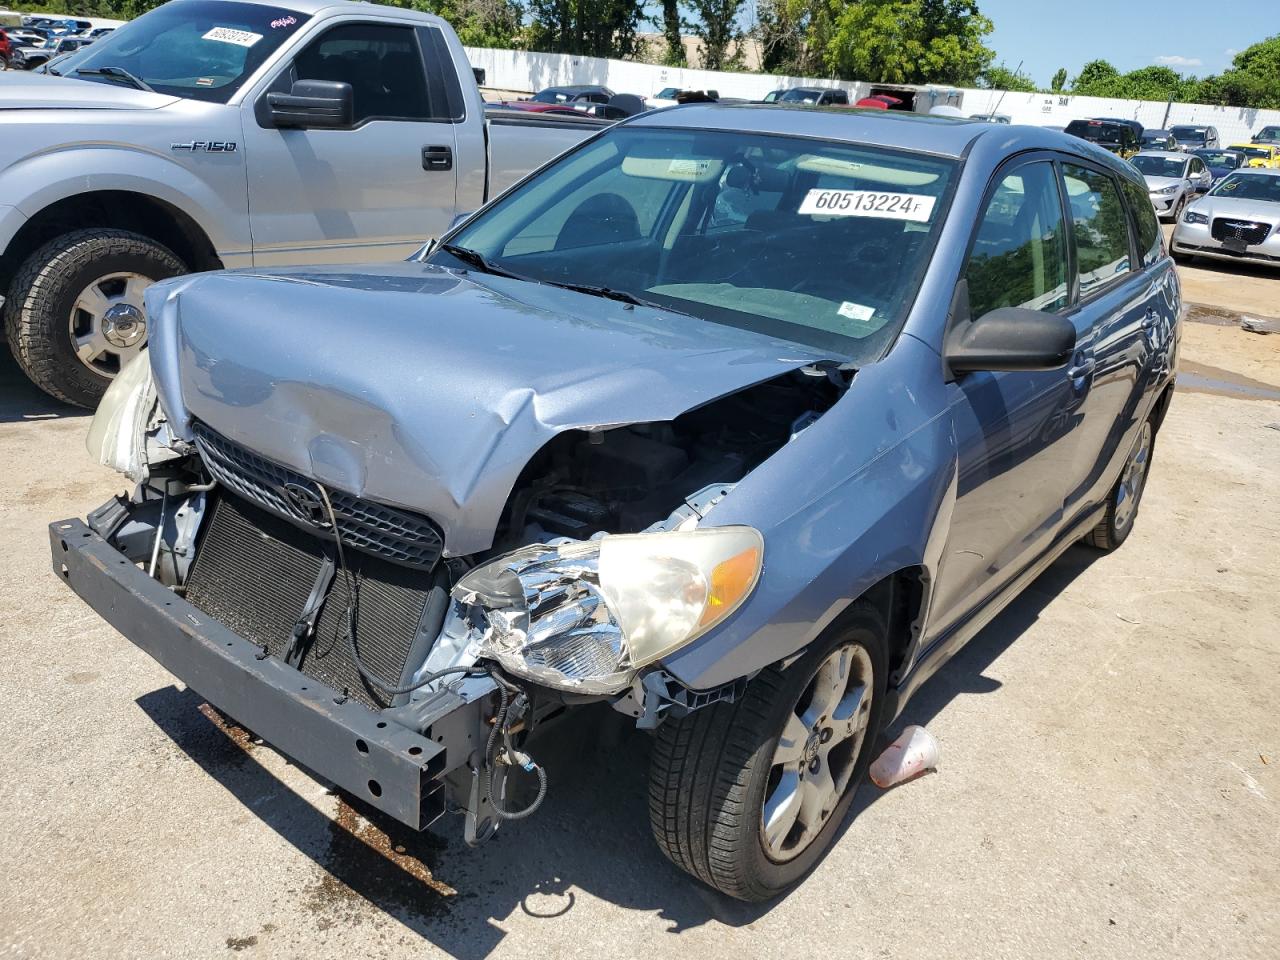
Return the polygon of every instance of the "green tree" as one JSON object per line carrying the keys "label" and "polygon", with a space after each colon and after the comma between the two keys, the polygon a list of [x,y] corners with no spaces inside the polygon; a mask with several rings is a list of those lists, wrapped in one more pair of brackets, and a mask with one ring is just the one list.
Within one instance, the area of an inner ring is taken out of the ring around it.
{"label": "green tree", "polygon": [[1201,102],[1261,109],[1280,109],[1280,34],[1250,46],[1235,56],[1232,67],[1217,76],[1207,78],[1199,83],[1195,94]]}
{"label": "green tree", "polygon": [[636,53],[636,32],[642,16],[642,2],[638,0],[529,0],[526,8],[530,18],[525,35],[526,46],[533,50],[603,57],[626,58]]}
{"label": "green tree", "polygon": [[1072,85],[1073,92],[1080,95],[1093,95],[1106,96],[1106,93],[1094,93],[1093,91],[1103,85],[1112,81],[1119,76],[1119,71],[1107,61],[1099,59],[1088,62],[1082,69]]}
{"label": "green tree", "polygon": [[978,78],[979,86],[984,89],[1001,90],[1016,92],[1037,92],[1038,88],[1029,76],[1017,70],[1010,70],[1002,65],[994,65],[986,68]]}
{"label": "green tree", "polygon": [[686,59],[682,38],[682,31],[684,24],[679,7],[679,0],[661,0],[661,9],[658,21],[662,29],[666,48],[664,58],[665,63],[672,66],[684,66]]}
{"label": "green tree", "polygon": [[1058,93],[1062,92],[1066,85],[1068,74],[1066,67],[1062,67],[1057,70],[1053,76],[1051,81],[1050,88],[1052,92]]}
{"label": "green tree", "polygon": [[[687,0],[697,18],[692,24],[694,32],[702,41],[701,61],[700,65],[703,69],[720,70],[736,65],[732,60],[740,59],[740,42],[743,35],[737,24],[738,16],[745,0]],[[736,43],[739,47],[738,57],[730,58],[729,47]]]}
{"label": "green tree", "polygon": [[995,55],[983,42],[993,29],[991,21],[980,13],[973,0],[862,0],[853,4],[829,0],[837,11],[832,19],[832,33],[822,53],[826,65],[839,76],[876,82],[923,83],[934,82],[973,85]]}

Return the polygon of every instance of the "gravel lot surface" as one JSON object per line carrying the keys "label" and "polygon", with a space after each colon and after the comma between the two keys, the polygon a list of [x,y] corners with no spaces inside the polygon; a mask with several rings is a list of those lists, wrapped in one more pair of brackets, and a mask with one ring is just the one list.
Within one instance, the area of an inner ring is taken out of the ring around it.
{"label": "gravel lot surface", "polygon": [[1207,370],[1208,385],[1179,392],[1156,448],[1155,467],[1133,538],[1111,557],[1075,547],[920,693],[903,721],[927,724],[942,746],[939,772],[886,793],[865,786],[838,845],[802,887],[780,903],[756,909],[719,898],[668,866],[649,839],[643,796],[647,742],[608,709],[545,736],[536,753],[548,766],[551,792],[544,810],[475,852],[464,847],[456,817],[419,836],[356,809],[278,755],[202,713],[200,700],[100,620],[49,572],[45,523],[92,509],[121,487],[115,475],[86,462],[83,415],[42,398],[0,351],[0,644],[7,656],[0,691],[0,954],[18,957],[539,957],[1125,958],[1280,957],[1280,729],[1276,678],[1280,673],[1280,402],[1248,391],[1246,381],[1280,389],[1280,336],[1244,333],[1223,310],[1275,314],[1280,280],[1259,272],[1187,269],[1187,299],[1217,307],[1186,326],[1186,361]]}

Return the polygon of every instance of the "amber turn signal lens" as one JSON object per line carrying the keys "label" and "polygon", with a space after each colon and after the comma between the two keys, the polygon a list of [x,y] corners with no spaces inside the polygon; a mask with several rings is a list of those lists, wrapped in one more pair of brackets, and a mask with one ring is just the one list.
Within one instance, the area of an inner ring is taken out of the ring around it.
{"label": "amber turn signal lens", "polygon": [[752,546],[716,565],[712,570],[706,604],[699,622],[700,627],[715,622],[723,616],[752,590],[760,567],[760,549]]}

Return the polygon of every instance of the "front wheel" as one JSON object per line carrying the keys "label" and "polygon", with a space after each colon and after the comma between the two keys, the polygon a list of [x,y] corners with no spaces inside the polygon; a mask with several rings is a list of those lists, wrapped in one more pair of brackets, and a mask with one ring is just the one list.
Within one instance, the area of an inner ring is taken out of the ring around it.
{"label": "front wheel", "polygon": [[152,239],[123,229],[77,230],[52,239],[34,252],[19,269],[4,302],[4,324],[11,351],[26,374],[42,390],[63,401],[87,408],[95,407],[113,376],[144,347],[148,336],[142,294],[153,282],[187,272],[187,267],[172,251]]}
{"label": "front wheel", "polygon": [[830,845],[868,767],[881,724],[886,688],[886,628],[878,610],[860,603],[851,610],[834,636],[817,643],[788,669],[768,668],[752,679],[740,700],[705,708],[659,727],[650,773],[650,816],[655,838],[666,856],[682,869],[731,897],[760,902],[781,894],[800,880],[815,864]]}

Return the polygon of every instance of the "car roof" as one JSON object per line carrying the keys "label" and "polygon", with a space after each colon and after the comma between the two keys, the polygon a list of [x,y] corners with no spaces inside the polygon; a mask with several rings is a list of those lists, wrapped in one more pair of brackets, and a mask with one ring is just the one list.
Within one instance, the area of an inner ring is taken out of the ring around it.
{"label": "car roof", "polygon": [[1185,152],[1148,150],[1144,150],[1134,156],[1149,156],[1172,159],[1186,159],[1191,155]]}

